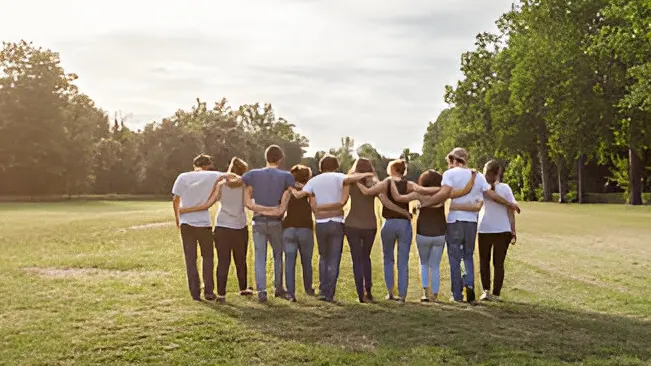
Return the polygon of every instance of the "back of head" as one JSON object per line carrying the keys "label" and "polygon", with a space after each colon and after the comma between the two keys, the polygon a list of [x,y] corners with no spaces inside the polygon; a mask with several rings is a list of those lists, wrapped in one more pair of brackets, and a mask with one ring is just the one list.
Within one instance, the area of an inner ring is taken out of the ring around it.
{"label": "back of head", "polygon": [[468,152],[463,148],[457,147],[452,150],[447,156],[448,162],[452,163],[456,162],[464,165],[468,163],[469,156]]}
{"label": "back of head", "polygon": [[228,170],[231,173],[233,173],[240,176],[244,175],[248,170],[248,164],[244,161],[241,159],[237,157],[233,157],[230,163]]}
{"label": "back of head", "polygon": [[425,187],[441,187],[442,181],[442,175],[435,171],[430,169],[426,171],[421,174],[418,181],[418,185]]}
{"label": "back of head", "polygon": [[407,165],[405,160],[403,159],[397,159],[390,162],[387,167],[387,174],[391,176],[392,175],[396,174],[402,176],[406,175],[407,169]]}
{"label": "back of head", "polygon": [[358,158],[353,164],[351,168],[351,172],[360,173],[367,173],[374,172],[374,168],[370,161],[371,160],[369,160],[365,158]]}
{"label": "back of head", "polygon": [[290,172],[294,178],[297,183],[306,184],[312,176],[312,173],[311,168],[307,167],[308,166],[297,164],[299,165],[295,165],[291,168]]}
{"label": "back of head", "polygon": [[491,160],[485,164],[484,169],[484,175],[487,181],[491,186],[494,191],[495,188],[495,184],[500,178],[502,172],[502,168],[500,163],[496,160]]}
{"label": "back of head", "polygon": [[265,154],[266,162],[272,164],[280,165],[284,157],[284,152],[280,146],[276,145],[271,145],[266,149]]}
{"label": "back of head", "polygon": [[196,168],[206,169],[206,170],[211,168],[213,166],[213,162],[212,157],[206,154],[200,154],[193,159],[193,166]]}
{"label": "back of head", "polygon": [[334,172],[335,171],[339,168],[339,164],[338,160],[335,156],[328,154],[327,153],[321,160],[319,164],[319,168],[322,173],[330,172]]}

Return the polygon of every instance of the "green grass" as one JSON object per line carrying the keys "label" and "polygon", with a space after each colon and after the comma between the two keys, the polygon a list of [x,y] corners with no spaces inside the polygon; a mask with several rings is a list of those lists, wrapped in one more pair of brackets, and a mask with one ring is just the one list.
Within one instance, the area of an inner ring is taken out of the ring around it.
{"label": "green grass", "polygon": [[[651,208],[592,205],[525,204],[519,220],[519,243],[509,251],[503,302],[470,306],[445,303],[434,305],[420,305],[418,257],[414,246],[411,254],[409,302],[405,305],[383,302],[373,305],[356,305],[350,258],[346,247],[337,292],[341,305],[324,304],[300,294],[296,305],[272,298],[266,306],[237,295],[233,268],[226,305],[191,302],[189,298],[179,236],[173,226],[135,228],[131,226],[170,221],[171,205],[166,202],[78,202],[41,204],[15,203],[0,204],[0,364],[15,365],[88,364],[323,364],[437,364],[540,365],[568,363],[634,365],[651,363]],[[377,240],[373,252],[375,296],[383,297],[381,245]],[[441,294],[449,293],[448,265],[443,259]],[[268,284],[273,275],[269,261]],[[299,274],[297,288],[302,288]]]}

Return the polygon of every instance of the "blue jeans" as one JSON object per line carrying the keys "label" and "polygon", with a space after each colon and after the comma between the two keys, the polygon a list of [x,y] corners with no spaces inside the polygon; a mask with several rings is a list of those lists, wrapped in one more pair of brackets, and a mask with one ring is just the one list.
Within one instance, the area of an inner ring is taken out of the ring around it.
{"label": "blue jeans", "polygon": [[422,287],[424,288],[431,287],[432,292],[436,294],[439,292],[440,280],[440,263],[445,244],[445,236],[433,236],[435,237],[417,235],[416,240],[421,266],[421,271]]}
{"label": "blue jeans", "polygon": [[396,241],[398,244],[398,286],[399,296],[404,299],[407,295],[408,281],[409,278],[408,271],[410,248],[413,237],[411,221],[406,219],[387,219],[384,224],[381,231],[384,259],[384,273],[387,290],[389,294],[393,295],[394,279],[394,252]]}
{"label": "blue jeans", "polygon": [[[474,264],[473,259],[477,229],[477,222],[457,221],[453,223],[448,223],[446,237],[451,276],[451,282],[452,294],[455,301],[463,301],[462,289],[464,285],[474,290]],[[464,263],[466,272],[466,278],[462,280],[461,271],[461,263],[462,259]]]}
{"label": "blue jeans", "polygon": [[304,287],[307,294],[313,292],[312,285],[313,273],[312,264],[312,260],[314,245],[314,234],[312,228],[290,228],[283,230],[283,243],[286,263],[286,283],[288,293],[295,298],[295,272],[297,252],[300,252],[302,266]]}
{"label": "blue jeans", "polygon": [[333,301],[339,272],[339,268],[342,254],[344,235],[344,224],[332,221],[322,223],[315,224],[319,255],[319,266],[320,294],[329,301]]}
{"label": "blue jeans", "polygon": [[350,248],[351,257],[353,266],[353,271],[358,297],[362,301],[365,292],[371,294],[372,283],[371,274],[371,263],[370,256],[376,235],[378,229],[367,229],[345,226],[345,232]]}
{"label": "blue jeans", "polygon": [[266,292],[266,272],[267,250],[267,243],[271,244],[274,262],[274,282],[276,291],[283,291],[283,258],[282,225],[280,220],[255,222],[252,229],[253,235],[255,263],[255,279],[258,292]]}

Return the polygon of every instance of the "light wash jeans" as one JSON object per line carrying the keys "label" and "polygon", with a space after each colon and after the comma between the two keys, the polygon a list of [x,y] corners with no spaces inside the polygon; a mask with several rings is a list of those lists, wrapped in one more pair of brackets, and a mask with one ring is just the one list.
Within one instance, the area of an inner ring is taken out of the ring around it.
{"label": "light wash jeans", "polygon": [[280,220],[267,221],[255,222],[252,227],[253,234],[255,265],[255,278],[258,291],[266,293],[266,273],[267,251],[267,243],[271,244],[274,262],[274,282],[276,291],[283,291],[283,256],[282,225]]}
{"label": "light wash jeans", "polygon": [[300,253],[304,287],[307,294],[313,291],[312,287],[313,275],[312,261],[314,245],[314,231],[310,228],[292,228],[290,227],[283,230],[283,244],[285,256],[286,273],[285,273],[287,289],[288,293],[295,298],[295,277],[297,253]]}
{"label": "light wash jeans", "polygon": [[[453,223],[448,223],[446,237],[451,275],[451,283],[452,293],[455,301],[463,301],[462,289],[464,285],[474,289],[474,264],[473,260],[477,228],[477,222],[457,221]],[[462,259],[464,264],[466,272],[466,277],[462,280],[461,271],[461,263]]]}
{"label": "light wash jeans", "polygon": [[411,221],[406,219],[387,219],[384,223],[381,232],[381,237],[383,249],[384,265],[384,274],[386,287],[389,294],[393,294],[394,280],[394,269],[395,259],[394,252],[396,241],[398,245],[398,271],[398,287],[399,297],[404,299],[407,294],[409,276],[408,271],[410,249],[413,236]]}
{"label": "light wash jeans", "polygon": [[438,293],[440,285],[440,263],[445,245],[445,235],[432,237],[417,235],[416,240],[421,266],[421,271],[422,287],[424,288],[431,287],[432,293]]}

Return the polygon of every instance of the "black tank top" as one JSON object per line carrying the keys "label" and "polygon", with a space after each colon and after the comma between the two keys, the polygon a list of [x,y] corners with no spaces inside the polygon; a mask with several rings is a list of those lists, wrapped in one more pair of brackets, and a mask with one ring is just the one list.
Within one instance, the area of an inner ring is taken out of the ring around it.
{"label": "black tank top", "polygon": [[282,228],[313,228],[312,210],[307,197],[297,199],[292,195],[288,203],[287,209],[287,213],[282,223]]}
{"label": "black tank top", "polygon": [[422,236],[433,237],[445,235],[447,228],[447,224],[444,205],[440,207],[422,207],[420,210],[417,221],[417,234]]}
{"label": "black tank top", "polygon": [[[409,219],[402,214],[389,209],[383,206],[382,215],[385,219],[404,219],[406,220]],[[409,203],[402,203],[396,202],[392,196],[391,191],[391,182],[388,182],[388,196],[389,200],[409,212]],[[401,181],[395,182],[397,190],[401,194],[406,194],[408,181],[404,177]]]}

